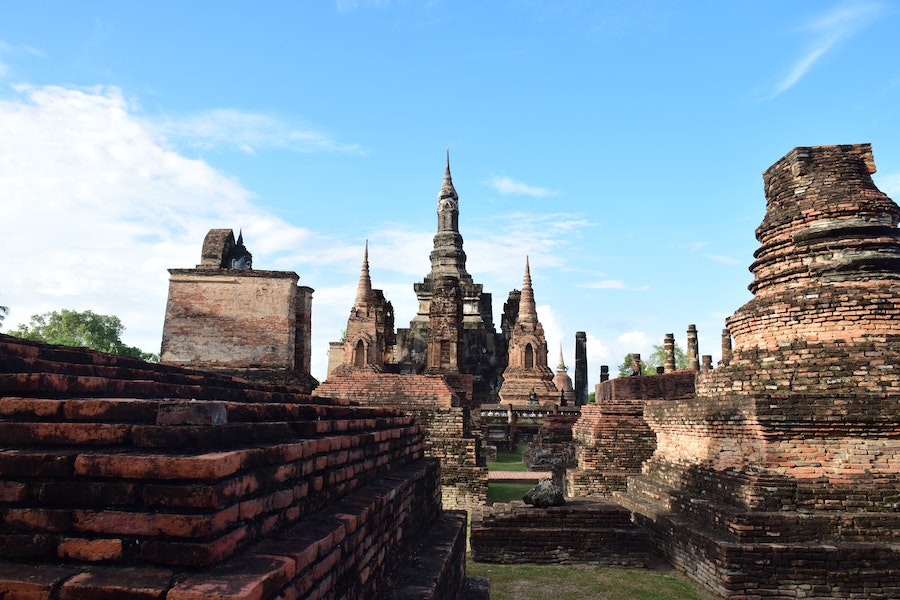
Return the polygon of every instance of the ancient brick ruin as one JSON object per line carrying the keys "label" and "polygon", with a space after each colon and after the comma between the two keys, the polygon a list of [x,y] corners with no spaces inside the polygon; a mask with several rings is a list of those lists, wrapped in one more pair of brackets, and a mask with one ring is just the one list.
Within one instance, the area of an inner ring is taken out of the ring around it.
{"label": "ancient brick ruin", "polygon": [[343,357],[329,371],[329,377],[333,374],[346,374],[363,371],[383,372],[386,364],[392,362],[391,357],[395,340],[394,331],[393,306],[385,298],[382,290],[373,289],[370,276],[368,257],[368,244],[367,242],[355,300],[349,316],[344,342],[336,348]]}
{"label": "ancient brick ruin", "polygon": [[491,294],[483,291],[483,285],[475,282],[466,269],[466,256],[459,228],[459,198],[451,178],[448,154],[442,185],[438,194],[437,215],[438,226],[430,256],[431,269],[422,282],[414,284],[414,288],[418,301],[418,309],[408,328],[397,329],[394,357],[397,372],[413,373],[462,372],[473,376],[476,402],[488,402],[496,395],[507,357],[506,340],[494,327]]}
{"label": "ancient brick ruin", "polygon": [[252,269],[250,254],[243,245],[242,235],[237,244],[230,229],[212,229],[203,242],[201,263],[193,269],[170,269],[170,280],[160,356],[161,363],[232,373],[266,382],[287,383],[308,391],[318,383],[310,376],[312,288],[298,285],[299,275],[291,272]]}
{"label": "ancient brick ruin", "polygon": [[0,598],[223,600],[309,598],[465,598],[465,514],[441,511],[438,461],[424,458],[423,428],[393,408],[353,406],[345,400],[316,398],[281,387],[77,349],[42,344],[0,336]]}
{"label": "ancient brick ruin", "polygon": [[651,533],[655,546],[671,561],[724,596],[745,598],[794,597],[874,598],[900,597],[900,371],[900,208],[873,185],[874,162],[869,144],[796,148],[764,172],[767,212],[756,234],[761,244],[752,267],[754,298],[726,320],[735,346],[718,368],[698,374],[695,396],[685,399],[649,399],[643,413],[657,440],[656,451],[619,499]]}
{"label": "ancient brick ruin", "polygon": [[696,371],[686,370],[661,375],[618,378],[599,383],[595,388],[595,403],[582,406],[580,417],[573,427],[572,436],[575,443],[575,466],[566,471],[566,491],[571,496],[607,495],[626,489],[628,477],[639,474],[643,463],[652,455],[656,447],[656,436],[644,419],[644,407],[650,399],[666,400],[687,399],[693,396]]}
{"label": "ancient brick ruin", "polygon": [[577,406],[576,393],[571,378],[568,374],[568,368],[565,364],[562,348],[561,346],[559,359],[553,379],[554,386],[558,392],[558,401],[561,406]]}
{"label": "ancient brick ruin", "polygon": [[[674,336],[666,335],[663,374],[612,379],[602,369],[595,404],[579,407],[579,374],[586,336],[576,336],[575,406],[559,407],[559,385],[527,391],[518,381],[513,404],[483,404],[498,389],[508,341],[511,384],[525,365],[546,364],[546,343],[536,317],[528,263],[522,290],[510,292],[497,335],[490,314],[490,296],[466,274],[456,193],[447,167],[439,198],[432,272],[415,288],[421,304],[410,328],[393,336],[393,308],[371,283],[367,250],[344,342],[335,345],[329,380],[309,395],[309,320],[312,290],[298,286],[296,273],[252,270],[252,256],[230,230],[210,230],[196,269],[172,269],[161,364],[0,337],[0,597],[166,599],[465,598],[465,515],[441,507],[483,504],[488,486],[480,436],[511,442],[534,438],[533,448],[571,457],[565,479],[571,499],[565,506],[537,509],[514,503],[474,509],[471,547],[476,560],[643,565],[654,550],[717,593],[732,598],[900,598],[900,208],[874,186],[872,148],[862,144],[794,149],[764,173],[767,207],[752,268],[754,298],[727,319],[717,368],[697,348],[695,326],[688,329],[689,370],[674,370]],[[476,366],[473,347],[495,353]]]}
{"label": "ancient brick ruin", "polygon": [[647,532],[634,524],[629,511],[609,501],[577,499],[563,505],[542,509],[527,506],[520,502],[500,504],[473,510],[471,535],[472,555],[475,561],[511,564],[523,563],[554,564],[588,564],[642,567],[649,562],[651,551]]}
{"label": "ancient brick ruin", "polygon": [[509,344],[509,358],[507,367],[503,372],[503,381],[499,393],[501,404],[518,405],[539,405],[543,407],[551,407],[559,404],[559,392],[553,382],[553,373],[547,365],[548,350],[543,328],[538,318],[532,286],[529,263],[527,257],[517,316]]}
{"label": "ancient brick ruin", "polygon": [[351,374],[334,374],[316,389],[316,395],[324,397],[349,398],[364,405],[396,408],[413,417],[416,423],[424,427],[424,453],[426,457],[440,459],[441,496],[444,507],[471,507],[484,504],[487,500],[488,474],[482,454],[481,432],[478,420],[480,416],[479,407],[471,405],[472,391],[472,377],[468,375],[411,375],[360,372]]}

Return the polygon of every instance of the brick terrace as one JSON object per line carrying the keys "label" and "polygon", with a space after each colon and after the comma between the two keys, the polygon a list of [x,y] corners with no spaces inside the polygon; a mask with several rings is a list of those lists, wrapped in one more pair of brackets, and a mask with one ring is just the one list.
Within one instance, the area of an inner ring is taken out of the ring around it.
{"label": "brick terrace", "polygon": [[[388,589],[402,598],[405,590],[438,598],[458,598],[465,586],[465,514],[441,512],[438,462],[423,458],[423,433],[410,417],[390,408],[353,406],[345,400],[325,400],[236,379],[81,350],[43,345],[0,335],[0,524],[0,597],[216,599],[220,598],[371,598]],[[416,551],[431,555],[440,563],[437,573],[422,571],[417,580],[401,568]],[[427,538],[428,550],[417,548]]]}

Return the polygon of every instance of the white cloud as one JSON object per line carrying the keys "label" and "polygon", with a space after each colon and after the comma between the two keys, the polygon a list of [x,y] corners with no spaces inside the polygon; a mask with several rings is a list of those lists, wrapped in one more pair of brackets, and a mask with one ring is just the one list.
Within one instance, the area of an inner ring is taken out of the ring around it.
{"label": "white cloud", "polygon": [[820,59],[840,42],[852,36],[875,19],[883,10],[884,6],[879,3],[855,2],[846,2],[823,14],[800,28],[799,31],[813,33],[813,38],[800,58],[793,63],[787,75],[780,80],[765,100],[771,99],[788,90],[807,74]]}
{"label": "white cloud", "polygon": [[390,0],[336,0],[336,6],[339,13],[347,13],[352,12],[361,7],[368,7],[381,8],[386,7],[390,4]]}
{"label": "white cloud", "polygon": [[[42,57],[45,55],[41,51],[33,47],[26,45],[15,45],[4,42],[0,39],[0,55],[21,55],[25,54],[38,57]],[[0,79],[7,77],[10,72],[10,68],[4,61],[0,60]]]}
{"label": "white cloud", "polygon": [[38,313],[66,308],[118,315],[126,326],[125,341],[149,351],[158,351],[167,290],[168,267],[192,267],[199,262],[202,241],[208,229],[244,225],[244,233],[258,265],[272,260],[287,249],[296,250],[320,238],[311,232],[287,224],[252,205],[253,194],[203,161],[187,158],[173,151],[152,124],[138,115],[116,87],[99,87],[88,89],[18,86],[19,97],[0,102],[0,195],[3,199],[4,244],[16,253],[0,266],[0,278],[4,283],[0,303],[11,308],[4,325],[12,328]]}
{"label": "white cloud", "polygon": [[622,280],[608,279],[599,281],[576,284],[576,287],[587,289],[615,289],[640,292],[649,290],[651,287],[647,285],[637,286],[631,286]]}
{"label": "white cloud", "polygon": [[537,305],[538,318],[544,330],[545,336],[548,346],[548,366],[555,371],[555,368],[558,363],[560,347],[562,343],[565,356],[567,366],[574,367],[574,356],[572,348],[568,339],[565,335],[562,323],[562,317],[549,305]]}
{"label": "white cloud", "polygon": [[684,244],[671,245],[672,248],[688,250],[686,251],[690,252],[696,252],[700,250],[708,244],[708,242],[702,241],[697,241]]}
{"label": "white cloud", "polygon": [[721,264],[728,265],[738,265],[742,262],[732,257],[727,256],[723,255],[719,255],[710,253],[706,253],[705,256],[710,259]]}
{"label": "white cloud", "polygon": [[268,148],[281,148],[301,152],[333,152],[357,154],[367,154],[366,150],[357,144],[341,143],[326,133],[310,127],[301,127],[291,124],[276,116],[260,113],[223,108],[219,108],[177,118],[160,118],[156,124],[167,138],[180,138],[195,146],[206,148],[231,147],[252,154],[257,150]]}
{"label": "white cloud", "polygon": [[631,288],[622,280],[603,280],[601,281],[578,284],[577,287],[592,289],[621,289],[626,290]]}
{"label": "white cloud", "polygon": [[900,172],[895,172],[893,173],[887,173],[883,175],[877,174],[872,177],[877,180],[876,184],[879,189],[896,201],[900,201]]}
{"label": "white cloud", "polygon": [[505,176],[493,176],[487,183],[492,188],[502,195],[522,195],[536,197],[548,197],[557,195],[559,193],[548,188],[529,185],[521,182],[516,181],[509,177]]}
{"label": "white cloud", "polygon": [[621,344],[629,346],[633,349],[626,352],[632,352],[635,350],[639,350],[650,347],[653,343],[653,342],[646,333],[640,330],[635,330],[621,333],[616,340]]}

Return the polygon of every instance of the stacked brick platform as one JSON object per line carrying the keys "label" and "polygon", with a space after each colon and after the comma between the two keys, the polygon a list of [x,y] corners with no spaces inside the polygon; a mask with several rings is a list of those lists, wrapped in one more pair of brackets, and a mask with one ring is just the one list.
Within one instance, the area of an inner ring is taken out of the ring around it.
{"label": "stacked brick platform", "polygon": [[411,375],[360,372],[349,374],[335,374],[315,390],[315,395],[323,397],[347,398],[366,406],[389,407],[400,410],[414,418],[415,422],[423,427],[425,433],[424,452],[426,457],[439,459],[441,464],[441,487],[443,506],[448,507],[471,507],[483,504],[487,498],[488,474],[481,452],[481,443],[479,423],[481,412],[472,406],[472,377],[465,375]]}
{"label": "stacked brick platform", "polygon": [[[424,458],[422,428],[396,409],[356,406],[345,400],[313,398],[274,386],[253,385],[238,379],[76,349],[45,345],[0,335],[0,598],[164,598],[172,600],[311,598],[371,598],[388,592],[398,597],[462,598],[465,590],[465,514],[441,512],[438,462]],[[411,556],[428,555],[436,571],[405,572]]]}
{"label": "stacked brick platform", "polygon": [[[575,444],[573,440],[573,428],[580,416],[579,411],[573,411],[545,415],[534,440],[529,444],[529,448],[523,452],[523,461],[529,469],[546,469],[557,466],[561,469],[575,464]],[[541,457],[542,451],[549,453],[549,457],[545,456],[542,461],[535,460]]]}
{"label": "stacked brick platform", "polygon": [[658,437],[656,452],[618,500],[635,512],[636,521],[648,527],[659,550],[694,577],[728,598],[900,598],[900,317],[900,208],[874,186],[871,147],[860,145],[796,148],[764,173],[768,211],[756,234],[761,244],[752,267],[754,298],[726,321],[735,343],[732,355],[715,370],[698,375],[696,397],[682,401],[648,400],[643,414]]}
{"label": "stacked brick platform", "polygon": [[642,463],[652,455],[656,446],[656,436],[644,420],[644,405],[652,399],[669,400],[688,398],[693,395],[696,371],[685,370],[659,375],[618,378],[601,382],[595,386],[595,403],[582,406],[580,417],[573,427],[576,468],[566,470],[566,491],[571,496],[606,495],[626,489],[628,476],[640,473]]}
{"label": "stacked brick platform", "polygon": [[494,505],[473,510],[470,541],[474,560],[481,562],[504,563],[582,564],[587,563],[602,565],[646,566],[650,553],[649,539],[647,533],[631,523],[631,512],[610,502],[584,499],[579,499],[565,504],[544,509],[527,506],[521,502]]}

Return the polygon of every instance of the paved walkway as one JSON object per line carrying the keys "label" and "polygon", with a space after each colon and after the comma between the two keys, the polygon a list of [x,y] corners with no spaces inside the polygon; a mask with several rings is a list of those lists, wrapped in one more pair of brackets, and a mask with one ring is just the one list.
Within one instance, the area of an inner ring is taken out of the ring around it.
{"label": "paved walkway", "polygon": [[526,471],[522,472],[504,471],[489,471],[489,480],[506,481],[537,481],[544,477],[549,478],[553,477],[551,472]]}

